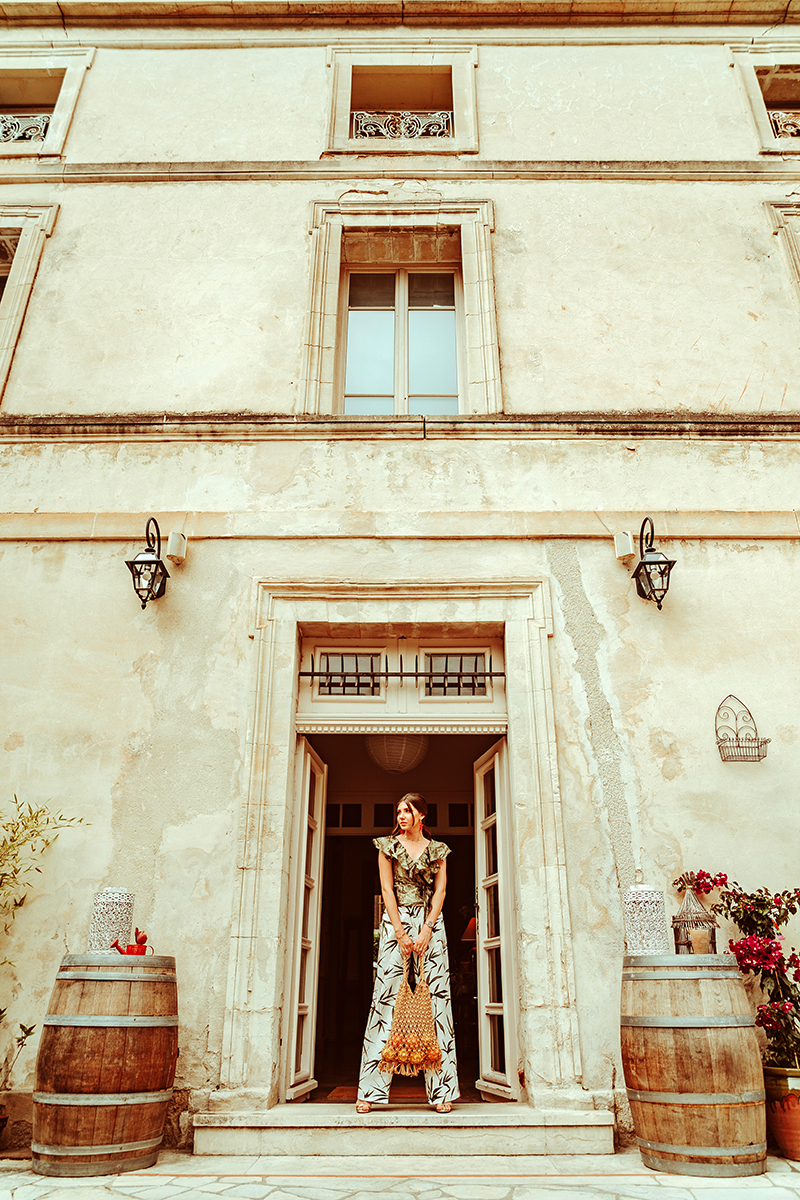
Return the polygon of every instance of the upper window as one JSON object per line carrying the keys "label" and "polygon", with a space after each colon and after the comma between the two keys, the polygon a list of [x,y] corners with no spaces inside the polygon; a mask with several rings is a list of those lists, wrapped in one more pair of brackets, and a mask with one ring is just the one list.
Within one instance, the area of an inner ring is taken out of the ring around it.
{"label": "upper window", "polygon": [[368,153],[452,153],[475,152],[478,148],[474,71],[477,61],[475,49],[432,48],[401,50],[386,47],[351,49],[331,48],[328,58],[332,73],[332,104],[328,151]]}
{"label": "upper window", "polygon": [[348,415],[389,415],[396,414],[443,415],[459,412],[457,349],[457,273],[400,269],[394,272],[346,271],[346,287],[348,295],[344,413]]}
{"label": "upper window", "polygon": [[46,238],[52,233],[57,213],[57,205],[18,205],[0,204],[0,395],[4,389]]}
{"label": "upper window", "polygon": [[502,409],[490,243],[491,204],[479,201],[438,201],[425,197],[389,202],[349,195],[344,203],[314,205],[312,276],[301,385],[304,412],[358,416],[448,416],[496,412]]}
{"label": "upper window", "polygon": [[454,132],[452,70],[450,66],[431,67],[417,66],[379,68],[364,66],[352,66],[350,103],[351,117],[350,137],[356,140],[380,142],[385,139],[410,139],[425,138],[452,139]]}
{"label": "upper window", "polygon": [[0,157],[56,156],[62,152],[85,72],[91,63],[93,51],[82,50],[50,52],[27,52],[23,55],[0,54]]}
{"label": "upper window", "polygon": [[0,140],[3,144],[24,142],[41,144],[45,141],[65,72],[61,70],[50,73],[45,71],[0,71]]}
{"label": "upper window", "polygon": [[800,152],[800,56],[797,52],[788,54],[758,52],[753,54],[735,54],[760,143],[760,152],[793,153]]}
{"label": "upper window", "polygon": [[20,237],[20,229],[0,229],[0,301],[1,301],[7,285]]}

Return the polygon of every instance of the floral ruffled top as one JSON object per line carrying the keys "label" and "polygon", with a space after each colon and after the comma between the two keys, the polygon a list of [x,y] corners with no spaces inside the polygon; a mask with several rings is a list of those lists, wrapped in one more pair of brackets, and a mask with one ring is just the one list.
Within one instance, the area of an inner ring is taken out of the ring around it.
{"label": "floral ruffled top", "polygon": [[378,850],[394,861],[394,882],[396,898],[399,906],[427,908],[433,896],[435,888],[435,877],[440,864],[451,852],[449,847],[441,841],[431,840],[417,860],[412,857],[396,836],[373,838],[373,843]]}

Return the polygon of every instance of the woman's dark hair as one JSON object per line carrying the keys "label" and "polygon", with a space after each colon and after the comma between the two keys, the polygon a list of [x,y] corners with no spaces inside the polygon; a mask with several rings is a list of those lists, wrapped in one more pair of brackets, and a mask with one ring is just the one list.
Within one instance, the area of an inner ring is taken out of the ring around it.
{"label": "woman's dark hair", "polygon": [[[425,819],[428,812],[428,804],[424,797],[418,793],[407,793],[398,800],[395,807],[397,815],[400,804],[405,803],[413,808],[418,812],[422,819],[422,825],[421,825],[423,836],[431,837],[430,831],[427,827]],[[399,822],[396,822],[395,827],[392,832],[392,837],[400,832]]]}

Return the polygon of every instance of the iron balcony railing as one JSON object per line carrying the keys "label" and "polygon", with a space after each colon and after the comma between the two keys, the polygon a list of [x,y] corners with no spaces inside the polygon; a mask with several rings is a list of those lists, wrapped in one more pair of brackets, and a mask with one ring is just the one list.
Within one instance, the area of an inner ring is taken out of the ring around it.
{"label": "iron balcony railing", "polygon": [[800,137],[800,107],[789,109],[767,109],[775,137],[781,138]]}
{"label": "iron balcony railing", "polygon": [[50,113],[0,113],[0,143],[43,141],[47,134],[51,117]]}
{"label": "iron balcony railing", "polygon": [[357,110],[352,112],[352,137],[358,139],[414,139],[422,137],[448,138],[453,136],[453,112],[449,110],[414,111],[410,110],[378,111]]}

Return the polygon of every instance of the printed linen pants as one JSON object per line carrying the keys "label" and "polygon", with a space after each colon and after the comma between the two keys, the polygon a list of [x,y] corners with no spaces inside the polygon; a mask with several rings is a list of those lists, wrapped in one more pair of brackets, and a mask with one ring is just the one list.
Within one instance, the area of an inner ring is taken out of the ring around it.
{"label": "printed linen pants", "polygon": [[[375,985],[364,1040],[357,1099],[380,1105],[388,1103],[389,1091],[393,1076],[380,1070],[381,1053],[389,1036],[397,994],[403,977],[403,958],[389,916],[385,914],[381,924]],[[441,1071],[424,1071],[428,1102],[433,1105],[455,1100],[459,1093],[451,1004],[448,950],[443,921],[441,916],[436,922],[425,958],[425,973],[430,992],[437,1040],[442,1053]],[[399,910],[403,926],[414,941],[419,934],[425,921],[425,909],[401,906]],[[414,966],[420,961],[414,956]]]}

